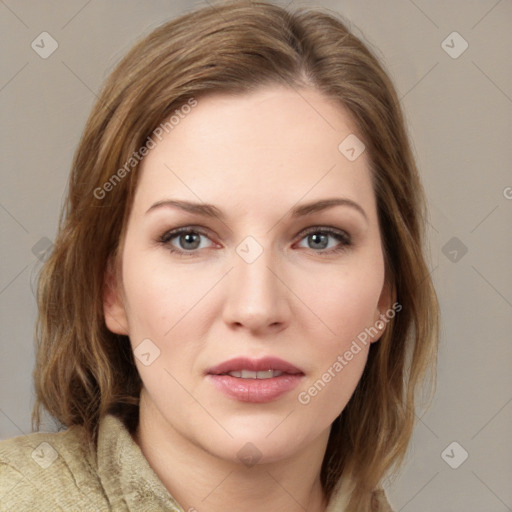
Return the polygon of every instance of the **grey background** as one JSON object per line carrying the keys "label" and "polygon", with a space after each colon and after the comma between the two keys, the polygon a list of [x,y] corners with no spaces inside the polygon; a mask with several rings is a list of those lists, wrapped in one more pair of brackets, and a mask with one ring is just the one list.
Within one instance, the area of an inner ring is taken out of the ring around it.
{"label": "grey background", "polygon": [[[431,270],[443,310],[437,393],[428,412],[419,418],[406,467],[397,480],[387,483],[388,494],[396,512],[462,511],[503,512],[512,510],[512,317],[511,228],[512,212],[512,73],[510,59],[512,44],[512,2],[508,0],[453,1],[395,0],[384,2],[376,0],[321,0],[308,3],[338,11],[348,20],[353,30],[377,51],[396,84],[406,116],[430,206]],[[1,318],[0,397],[0,439],[30,432],[30,411],[32,406],[33,330],[36,312],[33,287],[43,253],[55,235],[59,209],[64,193],[72,157],[97,90],[116,62],[138,38],[171,17],[204,3],[183,1],[83,0],[52,1],[0,0],[0,35],[3,52],[0,81],[1,127],[1,160],[0,223],[2,236],[0,290]],[[58,42],[58,48],[47,60],[40,57],[30,45],[45,30]],[[453,53],[462,50],[460,38],[444,40],[456,30],[470,46],[455,59],[442,48],[449,44]],[[470,456],[456,470],[449,467],[461,461],[464,449]],[[454,440],[460,445],[448,449],[443,459],[441,454]]]}

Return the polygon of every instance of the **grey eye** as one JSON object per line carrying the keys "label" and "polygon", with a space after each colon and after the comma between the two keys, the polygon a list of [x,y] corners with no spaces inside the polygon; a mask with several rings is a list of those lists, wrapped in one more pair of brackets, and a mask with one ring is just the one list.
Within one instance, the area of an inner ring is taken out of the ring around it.
{"label": "grey eye", "polygon": [[198,233],[191,232],[189,233],[179,235],[178,240],[181,248],[187,250],[192,250],[197,249],[200,245],[201,240],[200,239],[201,235]]}
{"label": "grey eye", "polygon": [[315,249],[323,249],[327,248],[329,241],[329,237],[330,235],[315,233],[316,234],[311,234],[306,237],[310,243],[308,247]]}
{"label": "grey eye", "polygon": [[[324,229],[314,228],[305,234],[301,240],[299,246],[318,251],[315,252],[330,252],[340,250],[350,245],[351,245],[351,239],[349,235],[341,231],[340,232],[325,228]],[[306,245],[303,245],[305,240]]]}

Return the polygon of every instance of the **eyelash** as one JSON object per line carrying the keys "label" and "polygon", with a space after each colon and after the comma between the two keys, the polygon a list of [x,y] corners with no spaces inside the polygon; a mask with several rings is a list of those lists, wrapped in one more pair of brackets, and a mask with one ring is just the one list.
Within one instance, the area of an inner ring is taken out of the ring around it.
{"label": "eyelash", "polygon": [[[343,252],[352,245],[352,241],[350,235],[343,231],[327,227],[315,226],[302,231],[300,241],[312,234],[317,234],[330,235],[336,239],[341,243],[334,248],[317,251],[309,249],[315,253],[326,256]],[[191,257],[197,255],[199,249],[190,250],[188,251],[179,249],[170,244],[172,240],[183,234],[198,234],[209,238],[207,234],[201,229],[190,226],[185,226],[168,231],[159,237],[158,242],[166,247],[172,253],[182,257]]]}

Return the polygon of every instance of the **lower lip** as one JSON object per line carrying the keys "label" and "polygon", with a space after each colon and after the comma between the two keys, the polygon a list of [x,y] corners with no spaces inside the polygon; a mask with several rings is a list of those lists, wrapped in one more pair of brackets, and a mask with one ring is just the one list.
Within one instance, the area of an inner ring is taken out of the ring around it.
{"label": "lower lip", "polygon": [[274,401],[290,391],[297,387],[304,375],[302,374],[284,374],[280,376],[267,379],[245,379],[233,377],[229,375],[214,375],[210,374],[209,377],[215,386],[226,395],[238,401],[256,403],[264,403]]}

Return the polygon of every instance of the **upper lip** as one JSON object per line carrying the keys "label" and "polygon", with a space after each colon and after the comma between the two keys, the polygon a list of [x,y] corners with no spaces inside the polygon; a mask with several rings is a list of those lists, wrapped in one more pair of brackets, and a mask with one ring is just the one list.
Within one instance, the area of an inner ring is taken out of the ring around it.
{"label": "upper lip", "polygon": [[253,359],[245,357],[237,357],[224,362],[220,364],[208,369],[206,373],[216,375],[225,374],[234,371],[248,370],[251,371],[265,371],[269,370],[280,371],[284,373],[295,374],[302,374],[302,371],[291,363],[275,357],[265,357],[257,359]]}

